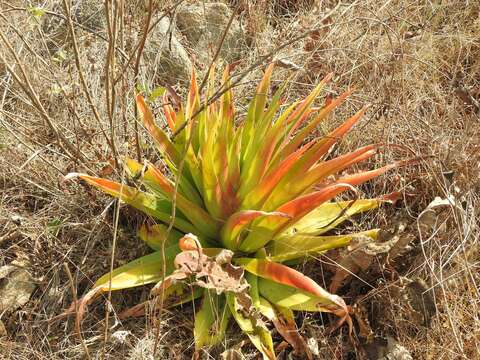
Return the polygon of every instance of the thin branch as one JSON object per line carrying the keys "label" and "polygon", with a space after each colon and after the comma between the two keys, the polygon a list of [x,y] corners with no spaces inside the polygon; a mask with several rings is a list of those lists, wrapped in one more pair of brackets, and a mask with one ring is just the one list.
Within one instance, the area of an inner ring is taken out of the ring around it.
{"label": "thin branch", "polygon": [[[114,83],[115,84],[119,82],[123,77],[128,68],[135,57],[135,55],[140,46],[140,42],[138,42],[134,48],[131,55],[120,71],[119,75],[115,78]],[[149,34],[164,17],[165,17],[183,2],[185,0],[179,0],[173,5],[169,8],[163,11],[163,15],[158,18],[150,27],[148,30]]]}
{"label": "thin branch", "polygon": [[[149,0],[147,12],[147,18],[146,16],[144,31],[141,40],[139,44],[135,62],[134,71],[134,83],[136,86],[137,82],[141,60],[145,45],[149,32],[150,25],[154,10],[154,0]],[[134,105],[134,121],[135,143],[137,155],[137,161],[141,162],[141,152],[139,139],[137,119],[138,112],[135,102]]]}
{"label": "thin branch", "polygon": [[[309,30],[302,34],[280,45],[265,55],[262,56],[245,70],[241,73],[231,76],[199,109],[173,133],[172,138],[173,139],[181,132],[183,131],[190,121],[200,114],[206,107],[215,101],[232,88],[236,86],[241,81],[252,71],[263,64],[277,53],[288,46],[297,42],[305,38],[311,34],[320,30],[331,26],[329,23]],[[319,22],[321,22],[331,16],[339,7],[342,4],[339,2],[336,7],[326,14]],[[350,5],[340,16],[348,10],[353,5]]]}
{"label": "thin branch", "polygon": [[98,111],[95,105],[91,94],[88,88],[83,71],[80,60],[80,55],[77,42],[72,20],[71,17],[71,9],[69,4],[69,0],[62,0],[68,21],[69,30],[72,37],[72,40],[75,58],[75,62],[78,73],[82,87],[84,93],[87,98],[89,105],[92,111],[100,129],[108,144],[113,154],[115,163],[118,169],[118,161],[115,146],[113,140],[111,142],[105,131],[102,126],[102,122]]}
{"label": "thin branch", "polygon": [[91,359],[88,348],[82,336],[81,331],[81,325],[80,320],[78,315],[79,309],[79,305],[78,301],[75,287],[73,277],[67,263],[63,263],[64,267],[65,270],[68,276],[72,294],[75,307],[76,319],[75,324],[77,333],[80,341],[85,352],[85,357],[89,360]]}
{"label": "thin branch", "polygon": [[201,83],[199,89],[200,93],[206,84],[211,69],[217,60],[223,46],[224,42],[233,22],[235,16],[240,6],[240,3],[232,13],[228,22],[225,28],[219,43],[218,44],[216,51],[210,63],[206,73]]}
{"label": "thin branch", "polygon": [[63,133],[58,131],[52,120],[46,110],[43,106],[27,75],[24,67],[13,48],[11,44],[2,32],[0,32],[0,37],[14,57],[17,64],[23,76],[23,81],[14,70],[7,62],[6,58],[0,53],[0,59],[4,63],[7,70],[30,99],[35,107],[37,109],[47,125],[54,134],[57,139],[59,147],[74,161],[79,160],[85,163],[85,158],[77,150],[73,144],[67,139]]}

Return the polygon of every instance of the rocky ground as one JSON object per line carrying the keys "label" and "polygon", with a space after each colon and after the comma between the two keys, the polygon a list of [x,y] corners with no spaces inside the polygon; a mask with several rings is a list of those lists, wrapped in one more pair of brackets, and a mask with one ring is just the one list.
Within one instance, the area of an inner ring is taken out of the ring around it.
{"label": "rocky ground", "polygon": [[[480,353],[479,285],[480,111],[480,5],[471,1],[347,1],[234,0],[221,2],[199,1],[117,1],[118,7],[91,0],[76,0],[65,8],[63,1],[0,1],[0,220],[0,359],[84,359],[86,355],[72,320],[55,318],[73,301],[72,289],[80,296],[109,268],[114,227],[111,200],[90,189],[63,181],[63,176],[72,171],[84,171],[120,179],[113,154],[135,156],[139,149],[147,158],[155,159],[143,130],[135,121],[133,98],[135,88],[148,94],[159,110],[162,101],[155,96],[160,86],[167,86],[183,97],[193,67],[201,80],[214,58],[218,64],[235,63],[235,73],[244,75],[235,88],[238,112],[242,113],[267,62],[275,61],[274,88],[290,76],[285,102],[305,96],[329,71],[336,74],[324,93],[324,102],[353,85],[357,89],[348,102],[317,130],[321,135],[365,104],[372,104],[365,119],[339,147],[338,152],[374,142],[393,144],[374,161],[382,164],[408,156],[422,156],[422,163],[378,179],[359,189],[367,197],[399,190],[403,197],[394,205],[354,219],[347,227],[360,230],[379,225],[384,230],[380,244],[356,242],[346,251],[325,254],[302,265],[304,271],[327,288],[333,288],[355,308],[355,337],[351,342],[345,328],[328,335],[329,316],[301,313],[296,323],[317,359],[476,359]],[[82,336],[92,358],[127,359],[153,359],[154,318],[119,321],[114,314],[148,297],[148,289],[113,293],[107,339],[104,335],[106,299],[94,302],[82,326]],[[157,359],[185,359],[193,356],[192,304],[162,314]],[[148,251],[135,237],[136,227],[144,221],[138,213],[124,206],[120,215],[115,265],[122,264]],[[232,326],[224,343],[201,354],[206,359],[256,358],[255,352]],[[280,358],[293,358],[289,347],[280,352]],[[150,31],[143,42],[147,21]],[[349,271],[338,271],[337,263]],[[274,337],[281,349],[280,337]]]}

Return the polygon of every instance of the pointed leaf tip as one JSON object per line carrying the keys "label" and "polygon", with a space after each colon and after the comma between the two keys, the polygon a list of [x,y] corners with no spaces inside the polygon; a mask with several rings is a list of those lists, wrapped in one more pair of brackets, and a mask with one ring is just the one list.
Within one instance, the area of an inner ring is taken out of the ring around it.
{"label": "pointed leaf tip", "polygon": [[86,176],[86,174],[74,172],[71,172],[64,176],[63,179],[65,181],[69,181],[75,178],[82,177],[82,176]]}

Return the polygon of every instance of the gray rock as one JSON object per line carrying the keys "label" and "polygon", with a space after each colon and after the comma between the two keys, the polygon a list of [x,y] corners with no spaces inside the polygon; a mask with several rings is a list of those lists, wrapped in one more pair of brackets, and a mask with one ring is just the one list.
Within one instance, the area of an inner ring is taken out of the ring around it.
{"label": "gray rock", "polygon": [[[103,3],[95,0],[81,0],[74,1],[71,7],[71,14],[73,21],[77,24],[74,28],[78,29],[79,24],[84,31],[92,33],[104,32],[106,23],[104,7]],[[62,49],[67,45],[69,46],[71,41],[70,37],[69,28],[66,20],[60,17],[43,15],[42,18],[43,21],[42,28],[47,36],[47,45],[51,55]],[[55,4],[51,10],[60,14],[64,14],[64,10],[63,6],[60,2]]]}
{"label": "gray rock", "polygon": [[[232,12],[226,4],[218,2],[208,3],[200,3],[190,4],[180,7],[177,13],[177,25],[179,29],[186,38],[196,54],[197,61],[208,65],[220,42]],[[240,58],[247,45],[244,33],[241,28],[238,20],[234,19],[221,49],[220,56],[228,62],[232,62]]]}
{"label": "gray rock", "polygon": [[26,304],[29,300],[31,295],[36,287],[30,274],[23,268],[11,265],[7,265],[0,268],[0,313],[14,310]]}
{"label": "gray rock", "polygon": [[388,338],[388,342],[387,353],[379,360],[413,360],[413,359],[410,353],[405,347],[401,345],[393,339],[392,338]]}
{"label": "gray rock", "polygon": [[0,338],[2,337],[6,337],[8,334],[5,326],[3,322],[0,319]]}
{"label": "gray rock", "polygon": [[152,64],[156,72],[155,76],[156,80],[162,80],[174,85],[177,81],[184,82],[189,80],[192,68],[192,64],[188,53],[178,39],[179,35],[176,30],[171,24],[170,20],[165,17],[157,25],[147,42],[144,54],[144,61],[151,70]]}
{"label": "gray rock", "polygon": [[413,360],[413,359],[409,351],[392,337],[382,338],[384,337],[376,337],[373,341],[368,343],[364,345],[367,357],[370,360]]}

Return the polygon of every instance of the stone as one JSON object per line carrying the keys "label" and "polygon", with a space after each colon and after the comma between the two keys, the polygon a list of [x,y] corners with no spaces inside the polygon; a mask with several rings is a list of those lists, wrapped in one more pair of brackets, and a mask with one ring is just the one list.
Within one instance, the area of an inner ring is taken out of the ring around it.
{"label": "stone", "polygon": [[188,82],[192,69],[192,65],[190,57],[178,38],[179,35],[166,16],[157,25],[147,41],[146,47],[144,51],[144,62],[150,69],[153,67],[155,74],[155,80],[164,81],[171,85],[181,82]]}
{"label": "stone", "polygon": [[3,322],[0,319],[0,338],[2,337],[6,337],[8,334],[5,326]]}
{"label": "stone", "polygon": [[[83,31],[93,33],[104,32],[106,21],[104,8],[103,4],[99,5],[97,1],[93,0],[81,0],[74,1],[71,7],[71,15],[74,22],[76,23],[75,28],[77,30],[81,27]],[[70,42],[69,28],[67,22],[64,18],[54,16],[42,15],[42,29],[47,36],[47,46],[51,55],[55,55],[60,50],[66,47]],[[60,14],[64,14],[64,10],[63,6],[60,2],[53,5],[52,11]]]}
{"label": "stone", "polygon": [[410,353],[405,347],[401,345],[392,338],[387,338],[388,343],[387,348],[387,353],[381,358],[378,360],[413,360],[413,359]]}
{"label": "stone", "polygon": [[[225,4],[220,2],[204,3],[198,3],[185,5],[180,7],[177,12],[176,22],[180,31],[186,38],[189,44],[195,52],[196,59],[200,64],[208,65],[216,51],[232,13],[231,9]],[[233,62],[240,58],[247,47],[246,38],[238,20],[234,19],[228,32],[219,55],[223,59],[227,62]]]}
{"label": "stone", "polygon": [[29,300],[31,295],[36,288],[32,277],[28,271],[23,268],[11,265],[7,265],[0,268],[0,313],[7,311],[12,311],[26,304]]}

